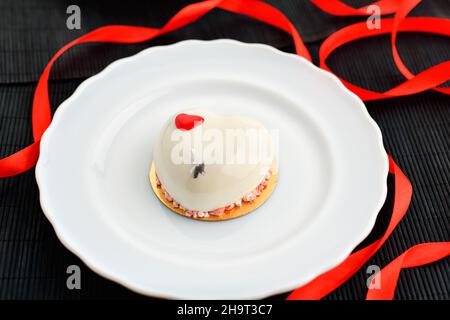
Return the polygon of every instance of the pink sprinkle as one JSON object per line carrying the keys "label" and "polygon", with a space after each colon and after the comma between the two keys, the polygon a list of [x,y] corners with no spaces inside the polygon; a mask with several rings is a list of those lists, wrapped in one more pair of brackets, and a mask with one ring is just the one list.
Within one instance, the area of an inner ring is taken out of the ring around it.
{"label": "pink sprinkle", "polygon": [[220,216],[224,214],[225,208],[224,206],[223,208],[221,208],[211,211],[209,211],[209,214],[215,216]]}
{"label": "pink sprinkle", "polygon": [[173,199],[166,191],[164,194],[165,198],[169,201],[173,201]]}
{"label": "pink sprinkle", "polygon": [[186,209],[185,214],[188,216],[195,216],[197,215],[197,211],[187,210]]}
{"label": "pink sprinkle", "polygon": [[252,201],[256,199],[256,194],[255,194],[252,192],[251,192],[247,194],[243,197],[243,201],[248,202]]}
{"label": "pink sprinkle", "polygon": [[197,216],[201,218],[206,217],[206,213],[202,211],[198,211],[197,215],[199,215]]}
{"label": "pink sprinkle", "polygon": [[225,206],[225,210],[230,210],[234,208],[235,206],[234,202],[233,204],[229,205],[226,207]]}

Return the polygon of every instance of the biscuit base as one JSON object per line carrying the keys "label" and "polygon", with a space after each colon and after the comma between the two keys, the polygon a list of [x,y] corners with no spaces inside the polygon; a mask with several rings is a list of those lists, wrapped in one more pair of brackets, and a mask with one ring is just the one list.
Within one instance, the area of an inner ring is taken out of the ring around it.
{"label": "biscuit base", "polygon": [[152,162],[149,174],[149,178],[150,184],[157,198],[168,208],[172,211],[180,215],[194,220],[209,221],[223,221],[237,218],[245,215],[253,211],[262,205],[270,196],[273,192],[277,183],[278,173],[276,161],[274,161],[271,168],[272,172],[271,176],[268,180],[268,184],[265,189],[261,191],[260,195],[250,202],[246,202],[242,201],[242,206],[235,206],[232,210],[227,210],[220,216],[214,216],[210,215],[209,217],[197,218],[185,214],[184,210],[172,207],[172,202],[166,199],[161,188],[157,186],[157,181],[154,163],[152,160]]}

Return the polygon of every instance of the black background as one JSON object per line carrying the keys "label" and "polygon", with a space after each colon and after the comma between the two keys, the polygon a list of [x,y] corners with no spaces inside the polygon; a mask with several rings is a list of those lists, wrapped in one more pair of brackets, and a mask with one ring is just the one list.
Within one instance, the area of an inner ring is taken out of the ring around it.
{"label": "black background", "polygon": [[[33,93],[40,74],[48,61],[59,48],[71,40],[97,27],[108,24],[124,24],[161,27],[168,18],[190,1],[115,1],[0,0],[0,157],[7,156],[32,142],[30,117]],[[412,96],[366,103],[367,108],[383,132],[385,147],[410,179],[414,189],[412,202],[408,213],[384,246],[368,263],[383,266],[414,244],[431,241],[450,241],[450,97],[432,91]],[[0,180],[0,299],[148,299],[132,292],[95,274],[61,244],[39,206],[38,193],[33,169],[19,176]],[[288,52],[293,52],[291,38],[282,32],[244,17],[215,10],[199,21],[183,29],[144,44],[130,45],[90,44],[73,48],[57,62],[51,76],[50,93],[53,109],[72,94],[76,87],[86,78],[100,71],[113,60],[130,55],[148,47],[192,38],[203,39],[231,38],[247,42],[259,42],[269,44]],[[403,81],[403,77],[396,69],[391,56],[388,36],[351,43],[337,50],[327,61],[333,70],[344,78],[364,87],[379,91],[386,90]],[[323,39],[332,32],[359,19],[334,17],[322,12],[306,0],[267,1],[287,15],[298,29],[317,63],[317,52]],[[450,257],[429,265],[402,271],[395,299],[450,299]],[[416,73],[437,63],[450,59],[450,39],[445,37],[410,33],[399,35],[398,45],[400,53],[408,67]],[[364,267],[344,285],[325,299],[363,299],[366,292],[366,275]],[[450,0],[424,0],[411,15],[450,17]],[[369,243],[382,234],[390,217],[393,184],[390,178],[388,184],[390,192],[372,233],[364,243]],[[68,290],[66,286],[66,268],[73,264],[80,265],[82,272],[82,290]],[[67,30],[66,25],[66,9],[72,3],[81,7],[82,30]],[[359,5],[372,2],[347,0],[348,4]]]}

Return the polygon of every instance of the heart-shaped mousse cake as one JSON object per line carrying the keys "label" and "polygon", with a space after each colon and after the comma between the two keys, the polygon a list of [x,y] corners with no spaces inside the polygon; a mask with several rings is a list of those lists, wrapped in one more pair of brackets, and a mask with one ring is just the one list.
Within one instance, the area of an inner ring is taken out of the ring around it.
{"label": "heart-shaped mousse cake", "polygon": [[[153,164],[155,185],[159,188],[155,191],[160,199],[173,210],[190,218],[209,220],[226,220],[246,213],[261,205],[273,189],[270,182],[275,180],[276,171],[273,142],[268,130],[258,121],[246,117],[217,114],[205,109],[194,109],[173,115],[163,127],[154,145]],[[150,176],[152,182],[152,172]]]}

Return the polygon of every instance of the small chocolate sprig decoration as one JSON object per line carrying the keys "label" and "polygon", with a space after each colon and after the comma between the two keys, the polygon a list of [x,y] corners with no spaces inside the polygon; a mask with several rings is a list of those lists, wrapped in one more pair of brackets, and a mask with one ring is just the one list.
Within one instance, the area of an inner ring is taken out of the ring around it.
{"label": "small chocolate sprig decoration", "polygon": [[196,165],[191,169],[191,174],[194,179],[196,179],[200,174],[204,174],[205,172],[205,164],[203,163]]}

